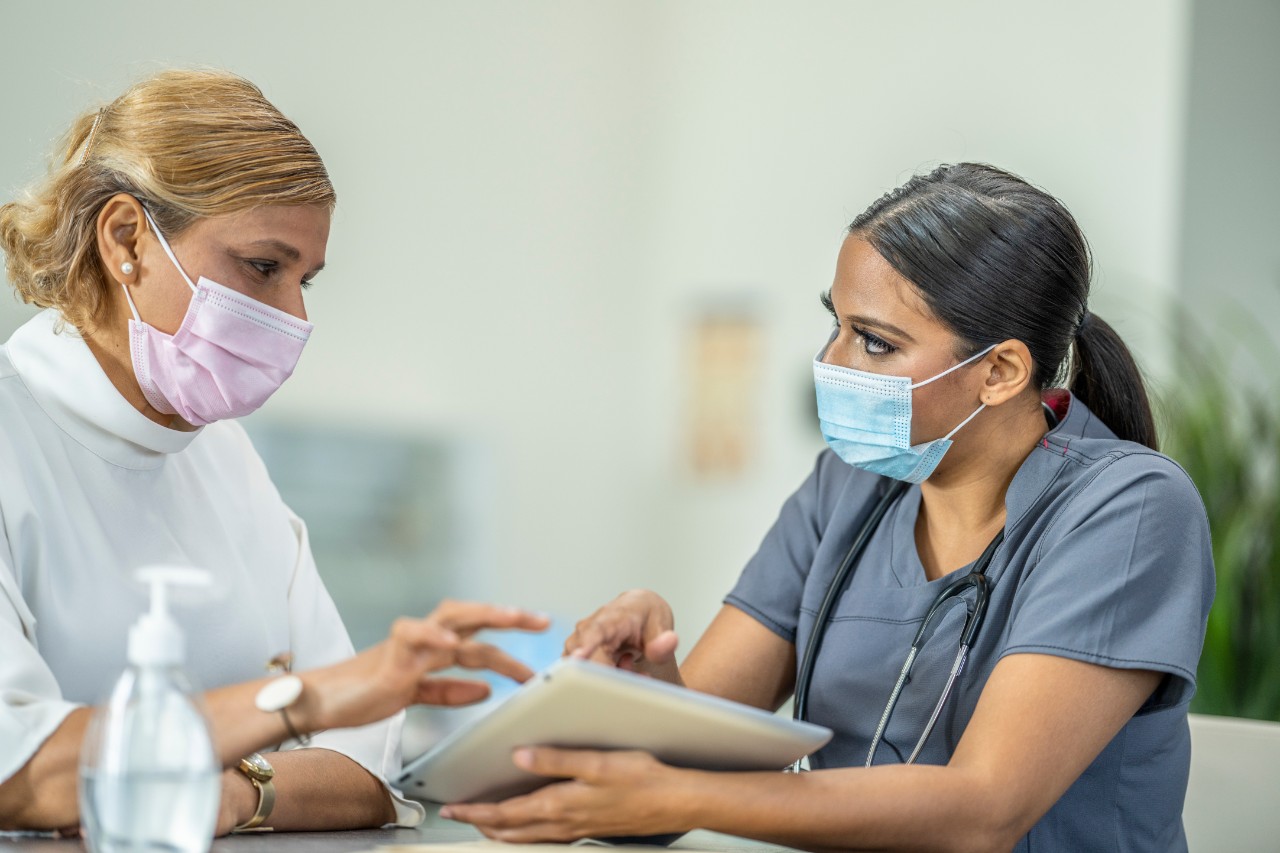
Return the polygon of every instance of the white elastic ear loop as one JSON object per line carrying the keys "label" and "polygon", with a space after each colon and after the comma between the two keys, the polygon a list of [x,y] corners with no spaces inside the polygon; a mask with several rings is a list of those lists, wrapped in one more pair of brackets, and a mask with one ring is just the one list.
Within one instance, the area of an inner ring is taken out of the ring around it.
{"label": "white elastic ear loop", "polygon": [[178,261],[168,242],[156,224],[150,213],[144,208],[144,214],[147,220],[150,224],[163,250],[180,273],[193,292],[197,291],[197,287],[182,267]]}
{"label": "white elastic ear loop", "polygon": [[994,344],[980,352],[942,372],[929,379],[908,386],[912,389],[921,387],[937,380],[964,366],[969,364],[985,355],[994,349],[996,345]]}
{"label": "white elastic ear loop", "polygon": [[945,436],[944,435],[943,440],[949,440],[963,427],[973,419],[986,408],[987,404],[982,403],[977,410],[976,410]]}
{"label": "white elastic ear loop", "polygon": [[142,323],[139,313],[133,301],[128,286],[123,282],[120,283],[125,292],[126,298],[135,320],[140,323]]}

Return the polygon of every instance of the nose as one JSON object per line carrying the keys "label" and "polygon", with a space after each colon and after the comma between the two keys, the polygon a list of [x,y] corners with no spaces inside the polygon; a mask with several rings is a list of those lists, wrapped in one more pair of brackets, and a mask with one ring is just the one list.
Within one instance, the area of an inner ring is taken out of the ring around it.
{"label": "nose", "polygon": [[825,344],[818,355],[818,360],[824,364],[832,364],[829,360],[833,346],[839,334],[839,328],[833,330]]}
{"label": "nose", "polygon": [[300,320],[304,321],[308,320],[305,304],[304,294],[300,285],[294,291],[276,307]]}

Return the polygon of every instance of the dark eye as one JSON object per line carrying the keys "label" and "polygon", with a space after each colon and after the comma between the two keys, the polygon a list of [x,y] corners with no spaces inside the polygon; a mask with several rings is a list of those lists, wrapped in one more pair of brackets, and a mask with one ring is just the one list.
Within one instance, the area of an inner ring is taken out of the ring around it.
{"label": "dark eye", "polygon": [[268,260],[248,259],[245,262],[252,267],[256,272],[265,277],[269,277],[274,272],[278,265],[276,262]]}
{"label": "dark eye", "polygon": [[864,349],[868,355],[877,356],[887,355],[896,351],[896,347],[875,335],[865,330],[859,329],[855,329],[860,338],[862,338]]}

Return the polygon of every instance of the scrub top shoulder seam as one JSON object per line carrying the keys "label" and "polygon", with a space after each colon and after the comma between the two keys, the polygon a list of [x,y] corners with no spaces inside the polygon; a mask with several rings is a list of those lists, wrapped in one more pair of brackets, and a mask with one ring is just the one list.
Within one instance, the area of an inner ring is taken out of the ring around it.
{"label": "scrub top shoulder seam", "polygon": [[1147,457],[1167,463],[1180,472],[1194,490],[1194,484],[1184,470],[1170,458],[1156,451],[1136,445],[1134,449],[1114,449],[1095,460],[1096,470],[1090,471],[1087,477],[1079,483],[1071,487],[1072,494],[1056,509],[1043,534],[1039,537],[1032,559],[1032,563],[1038,563],[1042,557],[1046,543],[1050,541],[1060,520],[1079,498],[1089,492],[1089,487],[1094,484],[1103,473],[1122,460]]}
{"label": "scrub top shoulder seam", "polygon": [[1059,521],[1071,507],[1074,503],[1101,474],[1110,467],[1118,457],[1114,451],[1098,459],[1098,468],[1092,472],[1080,483],[1072,488],[1073,493],[1055,510],[1043,534],[1039,537],[1031,560],[1031,564],[1038,564],[1042,557],[1046,541],[1050,539]]}

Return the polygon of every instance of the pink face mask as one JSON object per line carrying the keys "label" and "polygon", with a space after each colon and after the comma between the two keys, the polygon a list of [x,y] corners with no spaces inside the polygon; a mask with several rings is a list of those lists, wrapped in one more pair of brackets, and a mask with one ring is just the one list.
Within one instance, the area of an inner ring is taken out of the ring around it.
{"label": "pink face mask", "polygon": [[193,292],[182,324],[172,337],[143,322],[125,285],[125,293],[134,317],[129,324],[132,366],[145,398],[157,411],[178,416],[192,425],[203,426],[215,421],[240,417],[257,410],[291,375],[314,326],[203,277],[194,285],[148,211],[146,217],[163,249]]}

